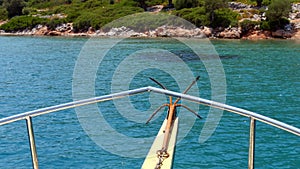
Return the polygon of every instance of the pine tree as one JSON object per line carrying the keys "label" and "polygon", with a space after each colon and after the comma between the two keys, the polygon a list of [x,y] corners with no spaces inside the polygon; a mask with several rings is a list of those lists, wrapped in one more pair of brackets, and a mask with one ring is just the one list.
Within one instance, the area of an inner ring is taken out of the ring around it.
{"label": "pine tree", "polygon": [[8,13],[8,17],[11,18],[15,16],[19,16],[22,15],[22,11],[25,6],[25,2],[22,0],[4,0],[3,5],[6,9]]}

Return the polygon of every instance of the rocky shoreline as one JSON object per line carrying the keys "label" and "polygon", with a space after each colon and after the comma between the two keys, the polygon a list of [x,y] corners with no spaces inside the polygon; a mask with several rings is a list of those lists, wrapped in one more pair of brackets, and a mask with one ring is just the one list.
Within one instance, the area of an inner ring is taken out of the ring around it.
{"label": "rocky shoreline", "polygon": [[277,38],[282,39],[293,39],[300,40],[300,29],[294,30],[285,30],[281,29],[276,31],[253,30],[244,35],[241,34],[241,29],[233,27],[234,28],[227,28],[223,30],[213,30],[212,28],[206,27],[191,29],[187,29],[179,27],[162,26],[152,31],[142,32],[135,32],[135,31],[125,27],[115,28],[110,29],[107,33],[100,30],[93,30],[91,27],[90,30],[86,32],[74,33],[72,28],[71,23],[69,24],[63,25],[55,30],[50,30],[45,26],[39,25],[38,27],[31,30],[26,30],[18,32],[12,33],[7,33],[3,31],[0,31],[0,36],[53,36],[76,37],[120,37],[125,38],[129,37],[136,38],[145,38],[168,37],[174,37],[197,38],[207,38],[230,39],[246,39],[250,40],[271,39]]}
{"label": "rocky shoreline", "polygon": [[[137,37],[144,38],[167,37],[181,37],[192,38],[190,37],[199,38],[209,38],[232,39],[248,39],[252,40],[280,38],[281,39],[300,39],[300,3],[296,4],[292,4],[292,11],[289,16],[290,24],[285,27],[287,28],[274,31],[265,31],[258,28],[254,28],[246,33],[242,33],[241,27],[237,27],[221,28],[213,29],[208,27],[204,27],[191,29],[187,29],[183,27],[163,26],[159,27],[154,30],[150,30],[145,32],[137,32],[131,29],[124,26],[117,28],[112,28],[108,31],[99,30],[95,30],[91,28],[86,32],[75,33],[73,27],[72,23],[63,24],[59,26],[54,30],[50,30],[47,26],[39,25],[32,29],[13,33],[8,33],[0,30],[0,35],[5,36],[13,35],[20,36],[57,36],[76,37],[80,37],[84,36],[89,37]],[[229,5],[231,9],[237,12],[254,9],[257,8],[252,6],[236,2],[231,2]],[[243,18],[243,20],[260,21],[264,20],[264,15],[259,15],[255,14],[247,18]],[[155,12],[160,12],[156,10]]]}

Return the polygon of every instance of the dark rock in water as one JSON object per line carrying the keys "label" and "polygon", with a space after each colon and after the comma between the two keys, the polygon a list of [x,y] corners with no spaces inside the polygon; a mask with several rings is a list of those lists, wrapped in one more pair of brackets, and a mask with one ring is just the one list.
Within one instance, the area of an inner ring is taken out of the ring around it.
{"label": "dark rock in water", "polygon": [[220,59],[236,59],[240,57],[239,55],[220,55],[220,57],[219,55]]}

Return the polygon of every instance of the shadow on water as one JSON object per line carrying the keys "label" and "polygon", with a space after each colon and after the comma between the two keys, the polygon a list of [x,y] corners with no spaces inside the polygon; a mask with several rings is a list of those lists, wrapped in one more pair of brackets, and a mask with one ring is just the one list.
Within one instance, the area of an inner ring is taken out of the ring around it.
{"label": "shadow on water", "polygon": [[[221,60],[230,59],[237,59],[243,56],[237,55],[228,55],[230,54],[223,55],[219,55],[218,57],[215,55],[209,55],[205,54],[207,55],[202,55],[200,56],[202,60],[208,60],[220,58]],[[174,53],[179,56],[183,61],[194,61],[199,60],[199,56],[194,53],[187,52],[181,51],[177,53]]]}

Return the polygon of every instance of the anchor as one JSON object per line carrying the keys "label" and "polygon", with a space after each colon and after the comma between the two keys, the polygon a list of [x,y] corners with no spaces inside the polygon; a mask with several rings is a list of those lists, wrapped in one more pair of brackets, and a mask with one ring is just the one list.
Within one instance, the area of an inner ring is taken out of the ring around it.
{"label": "anchor", "polygon": [[[162,108],[167,107],[168,109],[166,118],[163,123],[157,135],[147,156],[143,164],[142,169],[168,169],[172,168],[173,159],[174,155],[176,141],[179,121],[177,114],[177,107],[182,107],[193,113],[195,115],[200,119],[202,119],[202,117],[194,111],[188,107],[182,104],[177,104],[182,98],[178,98],[173,102],[172,96],[169,96],[169,103],[164,104],[157,108],[147,121],[146,124],[148,124],[152,119]],[[184,90],[183,94],[186,94],[199,79],[201,77],[199,76]],[[165,90],[169,90],[165,86],[155,79],[150,77],[151,80],[153,81]]]}

